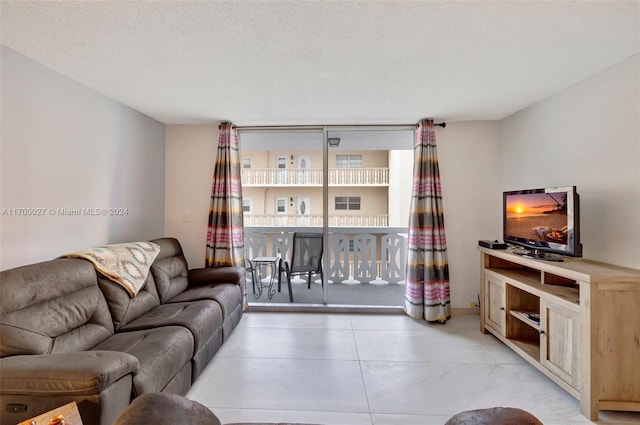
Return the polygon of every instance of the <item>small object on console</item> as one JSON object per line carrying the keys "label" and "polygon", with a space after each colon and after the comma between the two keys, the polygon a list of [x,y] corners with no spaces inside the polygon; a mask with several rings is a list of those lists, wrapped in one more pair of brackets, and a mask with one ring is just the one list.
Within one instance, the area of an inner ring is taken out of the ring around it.
{"label": "small object on console", "polygon": [[555,254],[546,254],[542,259],[549,261],[562,262],[565,260],[562,257],[562,256]]}
{"label": "small object on console", "polygon": [[491,249],[504,249],[508,248],[506,243],[502,243],[497,240],[492,240],[494,241],[488,240],[479,240],[479,246],[480,246]]}

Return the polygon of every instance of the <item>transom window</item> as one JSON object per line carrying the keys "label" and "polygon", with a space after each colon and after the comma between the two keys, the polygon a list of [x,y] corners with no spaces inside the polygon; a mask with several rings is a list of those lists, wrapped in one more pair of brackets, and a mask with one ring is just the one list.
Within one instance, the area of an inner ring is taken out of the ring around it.
{"label": "transom window", "polygon": [[336,168],[362,168],[362,155],[336,155]]}
{"label": "transom window", "polygon": [[361,210],[361,197],[357,196],[336,196],[335,199],[335,210]]}

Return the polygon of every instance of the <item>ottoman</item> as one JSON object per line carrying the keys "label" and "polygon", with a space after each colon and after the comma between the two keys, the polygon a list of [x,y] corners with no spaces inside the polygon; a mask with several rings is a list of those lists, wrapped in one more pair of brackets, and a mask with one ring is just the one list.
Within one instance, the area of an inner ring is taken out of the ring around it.
{"label": "ottoman", "polygon": [[[166,393],[146,393],[137,397],[118,417],[113,425],[139,425],[143,424],[158,425],[222,425],[215,414],[211,412],[208,408],[197,402],[190,400],[183,396]],[[248,424],[240,423],[226,425],[306,425],[300,424],[265,422]]]}
{"label": "ottoman", "polygon": [[482,409],[462,412],[455,415],[448,420],[444,425],[544,425],[535,416],[521,409],[508,407],[496,407],[492,408]]}

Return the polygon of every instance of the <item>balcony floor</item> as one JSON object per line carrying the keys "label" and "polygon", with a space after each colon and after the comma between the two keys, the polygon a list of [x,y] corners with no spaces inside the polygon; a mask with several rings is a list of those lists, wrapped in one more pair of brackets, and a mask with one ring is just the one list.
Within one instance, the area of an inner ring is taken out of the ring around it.
{"label": "balcony floor", "polygon": [[[345,284],[336,283],[329,284],[328,303],[334,305],[373,306],[392,306],[396,307],[404,305],[405,286],[401,284],[386,284],[382,285],[365,283],[357,284]],[[311,288],[307,288],[306,282],[292,283],[292,288],[294,303],[289,302],[287,283],[283,280],[280,293],[276,291],[270,300],[265,289],[260,297],[255,298],[252,291],[251,282],[247,282],[248,298],[249,304],[268,304],[272,303],[300,305],[309,304],[323,304],[322,288],[320,284],[312,283]],[[278,283],[273,283],[275,289]]]}

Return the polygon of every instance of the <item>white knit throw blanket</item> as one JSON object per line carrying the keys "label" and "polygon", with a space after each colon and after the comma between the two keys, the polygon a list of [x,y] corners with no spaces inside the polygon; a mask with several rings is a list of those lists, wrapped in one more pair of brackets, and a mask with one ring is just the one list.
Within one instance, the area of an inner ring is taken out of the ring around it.
{"label": "white knit throw blanket", "polygon": [[121,286],[133,297],[142,289],[148,275],[150,267],[160,251],[160,247],[154,243],[148,242],[133,242],[127,243],[107,245],[78,251],[65,255],[65,257],[73,257],[82,258],[92,262],[97,271]]}

